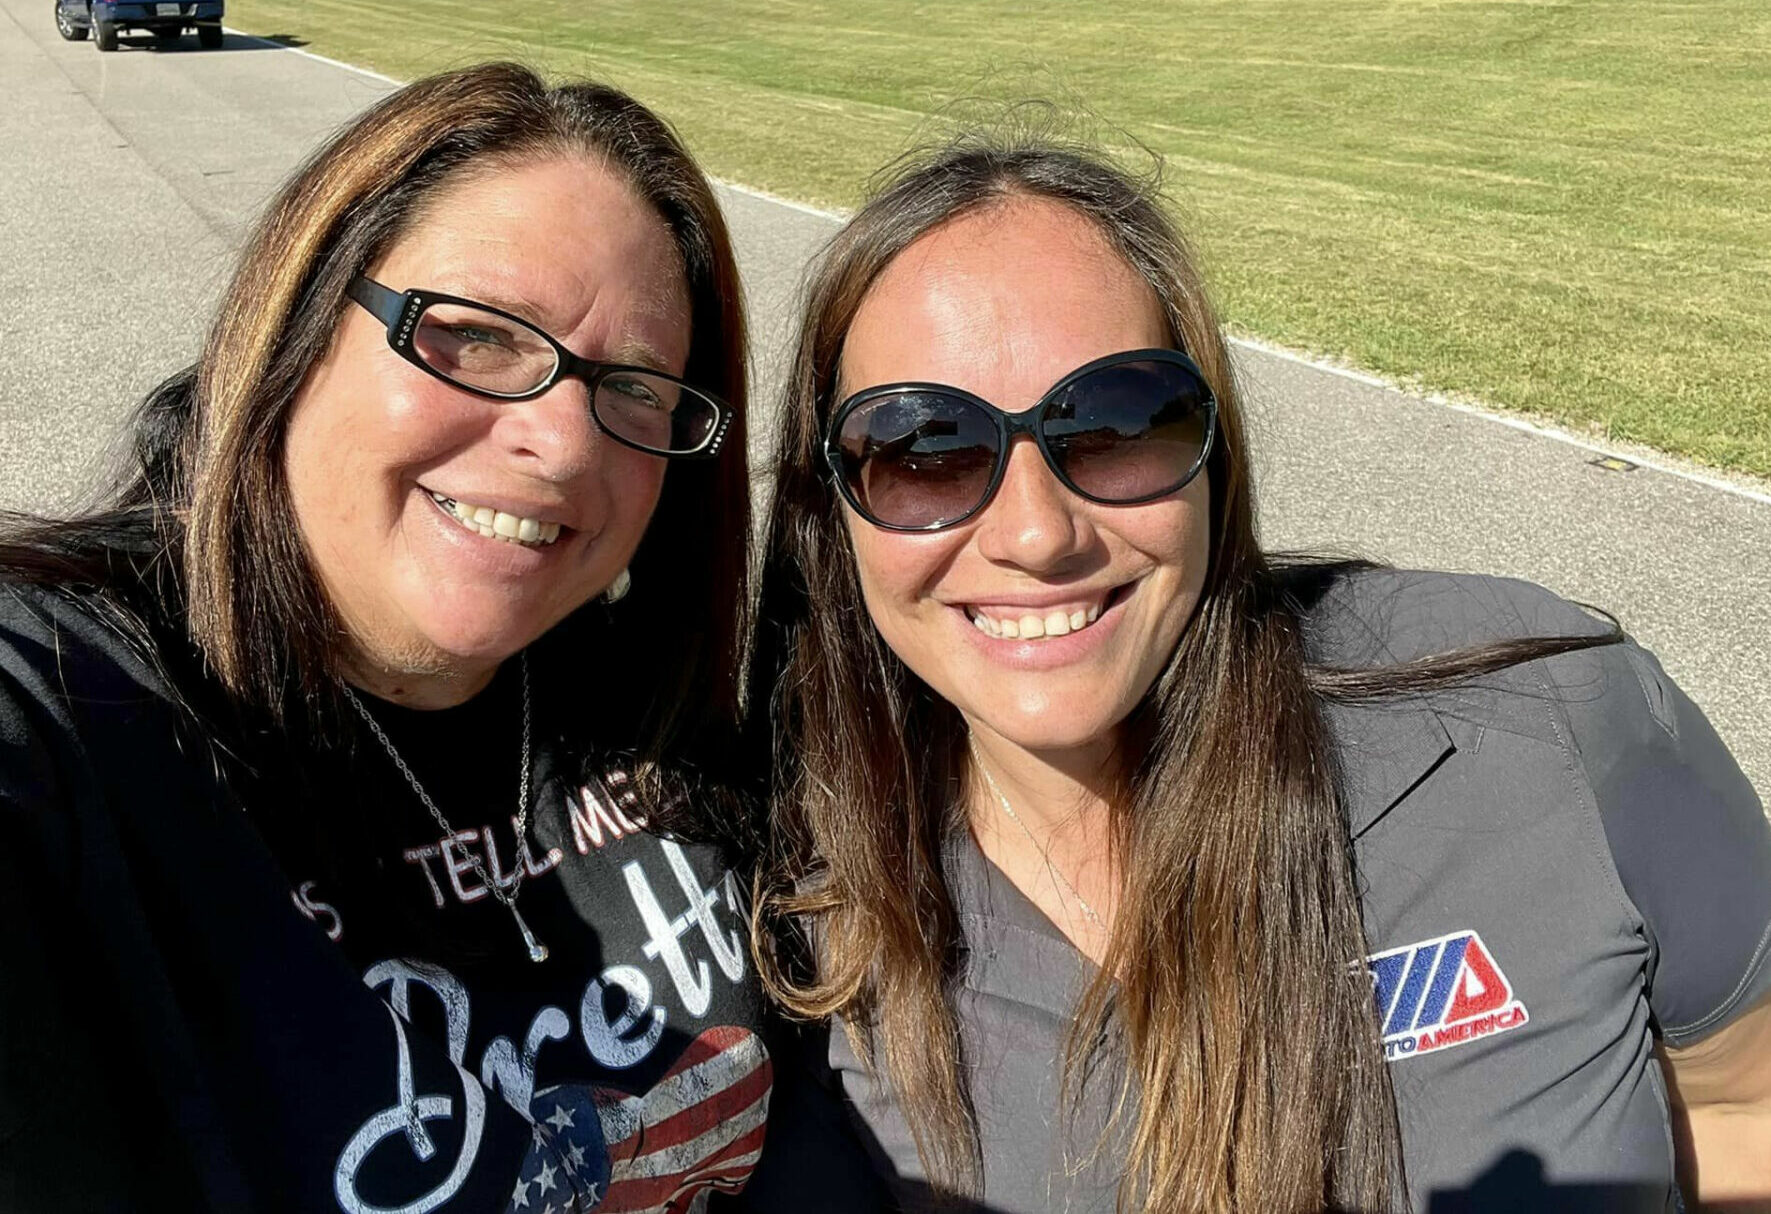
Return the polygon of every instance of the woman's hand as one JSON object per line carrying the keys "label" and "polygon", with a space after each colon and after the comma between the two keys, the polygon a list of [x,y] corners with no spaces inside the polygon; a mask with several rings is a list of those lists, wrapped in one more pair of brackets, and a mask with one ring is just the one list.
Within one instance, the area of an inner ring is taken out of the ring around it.
{"label": "woman's hand", "polygon": [[1771,1214],[1771,998],[1766,998],[1723,1030],[1686,1049],[1665,1049],[1682,1185],[1701,1210],[1725,1211],[1729,1214]]}

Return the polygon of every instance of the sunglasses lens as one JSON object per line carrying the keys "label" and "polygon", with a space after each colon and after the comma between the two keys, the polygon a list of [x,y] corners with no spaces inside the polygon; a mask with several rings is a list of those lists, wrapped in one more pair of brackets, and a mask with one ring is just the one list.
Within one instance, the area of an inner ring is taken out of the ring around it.
{"label": "sunglasses lens", "polygon": [[533,390],[552,376],[556,362],[555,350],[543,335],[526,325],[483,309],[449,303],[433,303],[423,311],[411,335],[412,350],[431,368],[446,378],[465,386],[502,395],[516,395]]}
{"label": "sunglasses lens", "polygon": [[972,512],[985,498],[994,475],[1000,447],[999,433],[990,416],[966,399],[935,392],[915,391],[888,394],[863,402],[845,415],[836,442],[844,480],[865,515],[886,526],[910,529],[934,527],[957,521]]}
{"label": "sunglasses lens", "polygon": [[1177,362],[1151,359],[1112,363],[1078,378],[1047,405],[1043,423],[1047,444],[1055,461],[1075,487],[1090,497],[1109,502],[1132,502],[1173,492],[1193,478],[1203,461],[1209,430],[1211,392],[1200,376],[1188,366]]}

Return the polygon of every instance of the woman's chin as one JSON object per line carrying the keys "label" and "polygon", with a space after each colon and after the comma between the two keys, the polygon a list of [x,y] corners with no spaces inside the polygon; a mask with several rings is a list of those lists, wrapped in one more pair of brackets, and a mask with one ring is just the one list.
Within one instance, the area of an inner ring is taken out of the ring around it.
{"label": "woman's chin", "polygon": [[441,583],[427,587],[409,586],[400,603],[412,632],[437,653],[475,662],[502,661],[536,641],[569,613],[561,595],[513,594],[505,587],[488,587],[470,582]]}
{"label": "woman's chin", "polygon": [[492,670],[549,632],[555,621],[547,615],[477,615],[458,611],[412,621],[416,626],[405,644],[388,647],[392,665],[415,673],[464,674]]}
{"label": "woman's chin", "polygon": [[1102,715],[1073,712],[1054,706],[1036,713],[989,711],[979,712],[967,710],[964,714],[976,730],[979,726],[1018,749],[1038,753],[1074,752],[1098,748],[1116,732],[1117,724]]}
{"label": "woman's chin", "polygon": [[494,667],[519,653],[546,633],[546,628],[522,627],[450,632],[430,638],[435,650],[449,665],[464,669]]}

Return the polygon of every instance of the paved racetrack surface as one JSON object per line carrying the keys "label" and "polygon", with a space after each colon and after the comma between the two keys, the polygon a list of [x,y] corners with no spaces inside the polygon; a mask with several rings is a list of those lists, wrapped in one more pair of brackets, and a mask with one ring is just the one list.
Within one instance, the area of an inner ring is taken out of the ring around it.
{"label": "paved racetrack surface", "polygon": [[[104,467],[126,409],[155,381],[193,359],[233,251],[264,199],[321,137],[391,87],[373,76],[231,33],[221,51],[157,51],[145,36],[108,55],[56,36],[50,0],[0,0],[0,149],[0,443],[0,508],[69,509]],[[1493,572],[1527,578],[1616,613],[1705,707],[1764,795],[1771,794],[1771,501],[1649,468],[1617,473],[1593,465],[1594,452],[1272,353],[1243,348],[1239,368],[1250,397],[1263,535],[1270,546],[1363,555],[1404,565]],[[802,267],[835,227],[830,217],[733,189],[724,195],[746,273],[758,346],[758,401],[769,402],[779,375]]]}

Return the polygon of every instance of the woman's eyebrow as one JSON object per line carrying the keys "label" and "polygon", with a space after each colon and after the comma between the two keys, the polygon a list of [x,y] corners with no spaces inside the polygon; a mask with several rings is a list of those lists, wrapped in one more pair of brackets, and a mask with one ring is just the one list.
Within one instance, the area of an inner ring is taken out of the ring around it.
{"label": "woman's eyebrow", "polygon": [[[535,325],[564,343],[549,318],[549,311],[545,306],[520,295],[483,292],[464,296],[521,318]],[[670,362],[653,344],[631,336],[609,351],[606,357],[593,360],[648,368],[669,373]]]}
{"label": "woman's eyebrow", "polygon": [[669,373],[670,363],[652,344],[636,338],[628,338],[612,349],[606,361],[619,364],[643,367]]}
{"label": "woman's eyebrow", "polygon": [[461,293],[465,297],[519,317],[530,323],[534,324],[550,333],[554,332],[553,319],[547,307],[522,295],[466,291]]}

